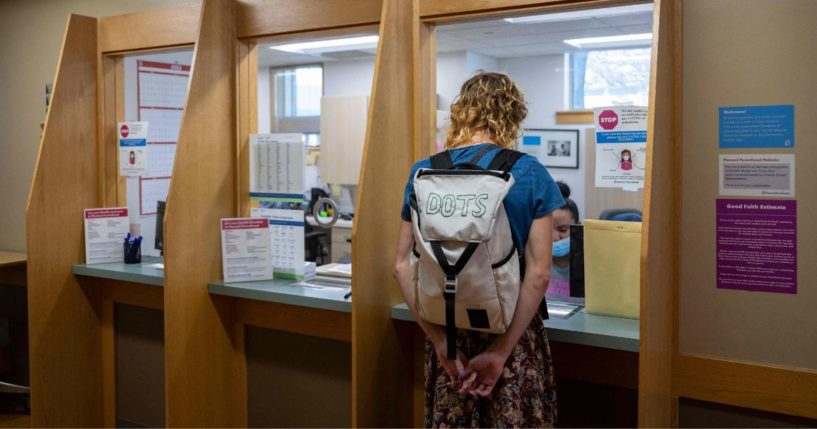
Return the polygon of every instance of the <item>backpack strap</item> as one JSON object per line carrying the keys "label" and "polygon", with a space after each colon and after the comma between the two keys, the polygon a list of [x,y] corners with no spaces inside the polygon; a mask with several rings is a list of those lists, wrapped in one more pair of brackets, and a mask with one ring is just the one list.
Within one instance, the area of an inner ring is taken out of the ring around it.
{"label": "backpack strap", "polygon": [[453,169],[454,165],[449,151],[445,150],[430,157],[431,165],[431,169]]}
{"label": "backpack strap", "polygon": [[454,265],[449,264],[439,241],[429,241],[435,257],[438,263],[444,272],[445,276],[444,290],[446,334],[447,340],[447,359],[456,359],[456,334],[455,311],[455,301],[457,289],[457,276],[466,265],[477,248],[480,243],[470,242]]}
{"label": "backpack strap", "polygon": [[488,153],[494,149],[496,147],[492,144],[486,146],[479,151],[469,162],[473,164],[478,164],[479,161]]}
{"label": "backpack strap", "polygon": [[488,170],[496,170],[505,172],[509,172],[518,159],[522,157],[524,153],[517,151],[503,148],[496,155],[488,166]]}

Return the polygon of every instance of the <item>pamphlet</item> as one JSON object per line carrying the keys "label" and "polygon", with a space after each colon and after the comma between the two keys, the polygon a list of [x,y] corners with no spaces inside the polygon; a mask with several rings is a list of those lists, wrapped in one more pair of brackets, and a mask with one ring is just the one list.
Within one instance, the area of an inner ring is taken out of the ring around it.
{"label": "pamphlet", "polygon": [[269,220],[269,235],[272,257],[272,270],[275,278],[304,279],[305,273],[305,255],[304,236],[305,232],[304,211],[300,210],[253,208],[250,215],[255,218],[265,218]]}
{"label": "pamphlet", "polygon": [[220,220],[221,230],[223,275],[225,282],[232,282],[266,280],[272,279],[272,261],[270,249],[269,228],[269,221],[264,218],[229,218]]}
{"label": "pamphlet", "polygon": [[92,264],[116,262],[123,262],[125,237],[129,231],[129,221],[128,210],[125,206],[118,208],[106,208],[84,209],[85,258],[86,264]]}

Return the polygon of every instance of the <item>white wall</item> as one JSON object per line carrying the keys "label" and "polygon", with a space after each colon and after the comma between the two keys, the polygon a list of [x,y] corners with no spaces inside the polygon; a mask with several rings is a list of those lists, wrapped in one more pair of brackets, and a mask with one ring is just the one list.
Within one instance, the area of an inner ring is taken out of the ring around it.
{"label": "white wall", "polygon": [[369,96],[371,91],[373,78],[374,66],[374,58],[368,59],[352,60],[324,63],[324,96]]}
{"label": "white wall", "polygon": [[257,84],[258,96],[258,133],[271,133],[271,83],[270,68],[266,66],[258,67],[258,80]]}
{"label": "white wall", "polygon": [[561,126],[555,124],[555,111],[566,110],[565,101],[565,75],[564,70],[565,64],[563,55],[549,55],[542,56],[499,59],[499,68],[510,76],[518,85],[523,92],[528,103],[529,112],[524,124],[525,128],[538,128],[579,129],[579,169],[547,168],[554,179],[566,182],[571,187],[571,198],[576,202],[582,218],[587,217],[585,210],[585,164],[584,159],[586,152],[584,133],[584,127],[574,126]]}
{"label": "white wall", "polygon": [[439,53],[436,60],[437,64],[437,70],[436,77],[438,101],[438,110],[443,110],[448,111],[452,102],[457,95],[462,84],[469,74],[466,71],[466,56],[465,51],[458,51],[460,52],[444,53]]}
{"label": "white wall", "polygon": [[470,51],[466,51],[466,71],[467,75],[466,78],[478,71],[491,72],[496,72],[500,71],[500,61],[496,58],[480,54]]}
{"label": "white wall", "polygon": [[0,1],[0,101],[0,140],[0,225],[0,249],[24,252],[26,247],[25,228],[25,209],[41,134],[40,125],[45,119],[44,85],[54,79],[60,47],[69,13],[91,16],[104,16],[128,13],[171,6],[175,4],[197,3],[196,0],[39,0],[35,1]]}

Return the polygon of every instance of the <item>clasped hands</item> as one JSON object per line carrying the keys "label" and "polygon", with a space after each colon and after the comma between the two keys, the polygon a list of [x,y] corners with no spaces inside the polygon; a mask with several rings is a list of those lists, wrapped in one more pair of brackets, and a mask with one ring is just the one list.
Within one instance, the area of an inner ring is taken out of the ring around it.
{"label": "clasped hands", "polygon": [[508,356],[502,354],[490,348],[469,360],[461,351],[457,350],[457,357],[453,359],[447,359],[446,348],[446,340],[441,340],[435,347],[438,360],[450,379],[449,386],[453,388],[459,387],[459,394],[467,394],[477,397],[486,397],[490,395],[501,375]]}

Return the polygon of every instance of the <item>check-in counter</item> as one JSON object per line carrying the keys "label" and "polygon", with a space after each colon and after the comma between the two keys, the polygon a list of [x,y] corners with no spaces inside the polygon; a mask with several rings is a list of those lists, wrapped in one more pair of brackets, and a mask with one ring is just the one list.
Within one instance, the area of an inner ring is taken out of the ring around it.
{"label": "check-in counter", "polygon": [[[551,350],[555,374],[561,382],[557,380],[557,393],[560,398],[560,422],[585,426],[599,423],[589,410],[595,408],[604,407],[605,419],[619,425],[636,425],[633,421],[636,412],[635,393],[638,381],[639,320],[586,313],[584,309],[562,312],[563,304],[549,303],[551,317],[544,321]],[[410,354],[414,367],[414,424],[422,424],[424,391],[423,381],[424,347],[425,337],[405,303],[401,303],[392,308],[391,316],[402,335],[412,337]],[[618,401],[617,405],[601,404],[605,395]],[[585,414],[590,417],[586,419],[581,414]],[[585,405],[588,410],[581,411]]]}
{"label": "check-in counter", "polygon": [[[302,284],[291,280],[278,280],[232,283],[214,281],[207,286],[211,296],[232,300],[231,326],[243,343],[239,349],[245,356],[247,376],[247,391],[248,423],[252,426],[330,426],[351,424],[351,399],[348,394],[351,387],[351,301],[349,280],[326,279],[318,278]],[[103,298],[103,308],[110,306],[112,315],[104,322],[115,344],[115,332],[129,327],[116,325],[114,304],[126,304],[142,307],[153,302],[152,309],[161,304],[165,270],[157,267],[160,258],[144,257],[141,264],[110,263],[89,265],[81,264],[74,265],[73,272],[83,284]],[[306,398],[317,399],[328,404],[324,413],[318,415],[299,409],[315,402]],[[127,356],[118,356],[112,349],[107,357],[120,378],[121,361]],[[159,392],[165,387],[158,383],[148,388]],[[121,394],[121,389],[112,384],[110,388]],[[129,399],[116,397],[117,402]],[[294,390],[289,389],[294,385],[301,386]]]}

